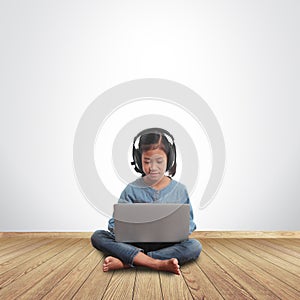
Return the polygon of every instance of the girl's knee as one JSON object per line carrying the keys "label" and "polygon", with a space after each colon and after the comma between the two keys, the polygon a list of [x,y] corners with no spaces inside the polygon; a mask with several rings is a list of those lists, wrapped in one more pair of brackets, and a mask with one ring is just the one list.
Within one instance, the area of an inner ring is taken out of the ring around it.
{"label": "girl's knee", "polygon": [[106,238],[107,236],[107,232],[104,230],[99,230],[95,231],[91,237],[91,242],[94,247],[98,249],[102,242],[102,240]]}
{"label": "girl's knee", "polygon": [[100,234],[101,236],[102,230],[98,230],[96,231],[92,234],[91,239],[93,241],[99,237]]}
{"label": "girl's knee", "polygon": [[197,257],[200,255],[200,254],[202,250],[202,245],[198,240],[194,239],[190,239],[191,244],[191,248],[190,248],[194,254],[196,258]]}
{"label": "girl's knee", "polygon": [[98,239],[98,237],[100,230],[98,230],[94,232],[91,237],[91,242],[94,247],[95,247],[96,243]]}

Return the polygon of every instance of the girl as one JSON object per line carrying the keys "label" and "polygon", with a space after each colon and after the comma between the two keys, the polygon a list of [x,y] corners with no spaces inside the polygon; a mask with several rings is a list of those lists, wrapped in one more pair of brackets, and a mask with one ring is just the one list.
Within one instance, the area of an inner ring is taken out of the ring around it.
{"label": "girl", "polygon": [[[188,194],[184,185],[172,179],[176,171],[176,148],[173,136],[166,130],[159,128],[151,128],[142,131],[134,138],[133,145],[133,163],[136,171],[142,174],[142,177],[127,185],[120,197],[118,203],[151,203],[155,202],[160,203],[176,202],[177,203],[190,204],[190,224],[189,229],[190,233],[197,228],[193,220],[193,213]],[[202,250],[202,246],[198,240],[190,239],[177,243],[136,243],[132,244],[126,243],[116,242],[114,234],[114,219],[110,218],[108,226],[109,231],[101,230],[96,231],[91,237],[92,245],[99,250],[109,255],[105,259],[103,265],[103,272],[113,270],[138,266],[148,267],[155,270],[162,270],[174,273],[180,275],[180,265],[189,261],[197,258]]]}

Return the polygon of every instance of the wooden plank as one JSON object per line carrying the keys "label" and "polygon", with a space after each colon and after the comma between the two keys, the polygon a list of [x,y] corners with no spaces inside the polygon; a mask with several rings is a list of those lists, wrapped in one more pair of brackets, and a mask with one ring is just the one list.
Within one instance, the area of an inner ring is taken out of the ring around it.
{"label": "wooden plank", "polygon": [[33,240],[25,239],[26,243],[12,247],[9,248],[9,252],[0,256],[0,264],[3,264],[8,261],[21,256],[27,253],[29,253],[38,248],[52,241],[48,239],[37,239]]}
{"label": "wooden plank", "polygon": [[135,287],[134,288],[133,299],[163,299],[162,292],[160,284],[160,279],[159,274],[157,271],[149,270],[145,268],[138,267],[136,273]]}
{"label": "wooden plank", "polygon": [[238,243],[243,243],[243,245],[246,245],[248,251],[264,259],[293,274],[299,277],[299,281],[300,279],[300,267],[279,257],[278,256],[266,251],[265,249],[263,250],[258,247],[258,245],[246,239],[242,240],[239,239],[235,241]]}
{"label": "wooden plank", "polygon": [[261,241],[260,239],[260,244],[265,244],[265,245],[270,247],[270,248],[278,250],[280,253],[284,253],[294,258],[300,259],[300,251],[296,251],[292,249],[290,249],[289,242],[291,240],[284,240],[287,242],[283,244],[284,245],[275,242],[277,241],[273,239],[272,240],[268,239],[262,239]]}
{"label": "wooden plank", "polygon": [[[296,275],[300,275],[300,258],[298,258],[294,256],[289,255],[270,246],[265,244],[262,239],[253,240],[248,239],[243,241],[250,245],[257,248],[260,251],[262,251],[280,259],[280,260],[284,262],[284,268],[287,269],[291,266],[293,270],[297,266],[297,270]],[[288,265],[286,265],[286,262],[288,262]],[[259,255],[262,257],[264,256]]]}
{"label": "wooden plank", "polygon": [[2,288],[6,286],[25,274],[27,274],[51,258],[51,257],[56,255],[58,251],[66,249],[70,245],[75,243],[77,241],[68,239],[66,240],[61,239],[60,241],[56,241],[56,246],[55,250],[51,249],[50,249],[46,252],[23,263],[15,267],[0,275],[0,288]]}
{"label": "wooden plank", "polygon": [[90,253],[78,264],[73,268],[71,272],[60,281],[47,295],[42,298],[44,299],[71,299],[76,293],[82,285],[86,279],[95,268],[99,261],[99,254],[101,258],[101,256],[97,250],[89,246],[88,249]]}
{"label": "wooden plank", "polygon": [[[283,299],[300,299],[300,293],[294,288],[287,284],[283,281],[274,276],[274,270],[270,271],[265,265],[264,262],[269,263],[263,260],[258,265],[257,263],[258,257],[252,254],[249,256],[247,251],[242,248],[237,246],[228,239],[224,240],[218,240],[219,245],[218,247],[222,250],[222,254],[227,256],[230,259],[238,266],[258,281],[263,284],[279,297]],[[221,249],[221,245],[223,246]]]}
{"label": "wooden plank", "polygon": [[[22,267],[21,272],[22,273],[18,273],[18,277],[13,279],[13,281],[9,278],[6,279],[5,285],[2,284],[0,292],[0,299],[15,299],[19,296],[25,292],[50,273],[55,270],[66,260],[77,252],[81,250],[87,243],[83,240],[79,240],[75,241],[71,239],[66,240],[60,240],[62,241],[61,245],[42,255],[34,260],[31,265],[29,269],[24,270]],[[7,273],[2,274],[6,275]]]}
{"label": "wooden plank", "polygon": [[299,255],[300,251],[300,240],[296,239],[290,239],[286,241],[285,239],[275,239],[274,242],[284,247],[286,247],[298,253]]}
{"label": "wooden plank", "polygon": [[[59,285],[61,281],[63,281],[65,277],[75,269],[79,263],[83,261],[93,250],[90,245],[86,244],[86,246],[79,251],[74,253],[74,255],[65,260],[61,265],[46,276],[45,276],[22,295],[17,298],[19,299],[40,299],[50,292],[55,286]],[[98,252],[99,256],[96,257],[102,257]]]}
{"label": "wooden plank", "polygon": [[134,268],[130,268],[132,269],[124,269],[113,271],[113,275],[109,285],[108,286],[106,290],[102,299],[104,300],[119,299],[125,300],[129,299],[132,300],[135,281],[136,273],[136,269]]}
{"label": "wooden plank", "polygon": [[[256,264],[262,267],[267,271],[275,276],[279,279],[295,288],[295,289],[300,291],[299,286],[300,278],[299,274],[299,267],[292,265],[298,269],[298,274],[296,275],[294,274],[295,270],[294,268],[290,272],[289,268],[291,268],[291,264],[275,257],[248,244],[244,240],[235,240],[230,241],[244,250],[241,253],[249,259],[253,259]],[[282,265],[280,265],[280,261],[282,261]]]}
{"label": "wooden plank", "polygon": [[279,299],[278,297],[263,285],[256,281],[252,276],[248,274],[240,267],[233,263],[232,258],[229,258],[223,255],[222,251],[218,245],[219,243],[208,240],[206,242],[205,249],[209,254],[210,257],[224,270],[237,282],[255,299]]}
{"label": "wooden plank", "polygon": [[171,273],[163,272],[159,272],[161,284],[161,288],[163,296],[163,299],[193,299],[192,295],[182,275],[178,275]]}
{"label": "wooden plank", "polygon": [[181,267],[181,271],[184,279],[194,299],[213,299],[218,300],[223,298],[215,287],[199,267],[195,261],[193,261],[186,264]]}
{"label": "wooden plank", "polygon": [[205,250],[205,245],[203,245],[203,249],[201,255],[196,261],[198,265],[208,278],[214,285],[218,290],[222,297],[226,299],[253,299],[251,295],[237,282],[224,270],[213,260]]}
{"label": "wooden plank", "polygon": [[78,300],[87,299],[91,300],[102,299],[103,296],[111,280],[113,273],[114,272],[103,272],[102,269],[102,264],[104,256],[101,260],[100,258],[98,263],[95,268],[84,283],[77,292],[72,300]]}
{"label": "wooden plank", "polygon": [[10,252],[6,254],[1,256],[0,260],[0,264],[4,264],[8,262],[21,256],[23,256],[27,254],[31,254],[33,250],[40,248],[41,246],[49,244],[52,241],[49,239],[36,239],[33,241],[29,239],[26,239],[26,244],[22,244],[22,248],[21,245],[15,246],[11,249],[10,248]]}
{"label": "wooden plank", "polygon": [[16,247],[18,243],[22,243],[24,239],[19,237],[14,237],[16,238],[0,238],[0,250],[2,250],[12,246],[15,247]]}
{"label": "wooden plank", "polygon": [[57,240],[49,239],[49,243],[41,246],[40,247],[35,249],[30,252],[25,253],[6,261],[0,264],[0,274],[4,273],[21,265],[30,260],[31,260],[39,255],[43,254],[44,252],[48,251],[52,248],[56,247],[57,245],[61,243],[61,240]]}

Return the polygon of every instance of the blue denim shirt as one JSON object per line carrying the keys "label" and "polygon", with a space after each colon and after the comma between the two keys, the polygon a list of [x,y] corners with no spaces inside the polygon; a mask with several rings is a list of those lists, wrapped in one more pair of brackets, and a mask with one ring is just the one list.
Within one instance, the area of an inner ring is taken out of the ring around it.
{"label": "blue denim shirt", "polygon": [[[164,188],[160,190],[156,190],[149,186],[145,184],[143,178],[139,178],[131,183],[127,185],[121,194],[118,203],[175,203],[190,204],[190,218],[189,233],[193,232],[196,228],[196,225],[193,220],[193,212],[192,208],[186,187],[182,184],[172,179],[169,184]],[[114,230],[114,218],[111,218],[108,223],[108,228],[112,233]]]}

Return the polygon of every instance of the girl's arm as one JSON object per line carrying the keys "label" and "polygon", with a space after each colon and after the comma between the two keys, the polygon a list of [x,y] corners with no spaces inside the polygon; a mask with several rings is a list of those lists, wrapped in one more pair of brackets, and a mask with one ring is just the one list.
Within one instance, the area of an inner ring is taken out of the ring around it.
{"label": "girl's arm", "polygon": [[189,196],[187,190],[185,189],[186,198],[186,202],[184,203],[189,204],[190,208],[190,217],[189,230],[189,234],[190,234],[196,229],[196,225],[193,219],[194,218],[192,205],[191,204]]}
{"label": "girl's arm", "polygon": [[[121,194],[119,200],[118,198],[118,203],[132,203],[132,201],[129,196],[128,189],[129,187],[127,186],[123,191]],[[112,217],[108,222],[108,229],[110,232],[114,233],[114,217]]]}

